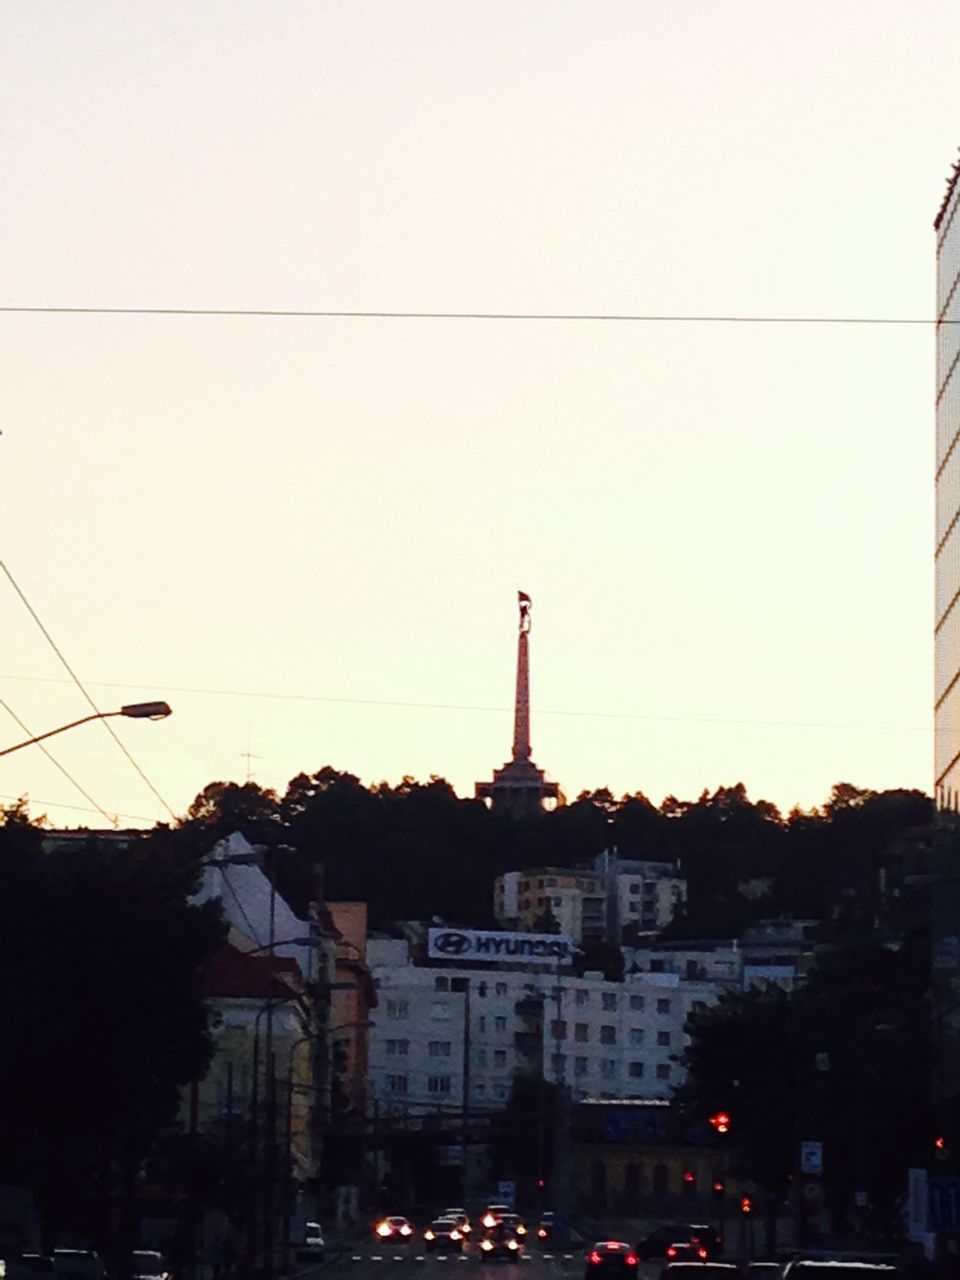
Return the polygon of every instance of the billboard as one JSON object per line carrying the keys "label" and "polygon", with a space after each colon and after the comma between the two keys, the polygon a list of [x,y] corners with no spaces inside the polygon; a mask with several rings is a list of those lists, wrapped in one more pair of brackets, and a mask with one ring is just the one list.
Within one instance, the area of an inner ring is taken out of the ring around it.
{"label": "billboard", "polygon": [[431,928],[428,932],[428,954],[430,958],[472,962],[509,961],[514,963],[536,965],[570,965],[576,949],[569,935],[526,933],[445,928]]}

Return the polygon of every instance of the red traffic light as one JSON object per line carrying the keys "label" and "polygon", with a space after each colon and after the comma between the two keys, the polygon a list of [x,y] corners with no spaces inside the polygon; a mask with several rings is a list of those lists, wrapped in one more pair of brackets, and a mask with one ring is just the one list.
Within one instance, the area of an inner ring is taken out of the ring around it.
{"label": "red traffic light", "polygon": [[741,1198],[740,1205],[740,1212],[746,1215],[752,1213],[752,1202],[750,1198],[746,1196]]}
{"label": "red traffic light", "polygon": [[690,1170],[683,1170],[682,1179],[685,1184],[691,1184],[695,1183],[696,1179],[695,1173]]}
{"label": "red traffic light", "polygon": [[712,1184],[712,1190],[715,1196],[722,1196],[725,1192],[725,1182],[719,1178],[715,1178]]}
{"label": "red traffic light", "polygon": [[730,1116],[725,1112],[721,1111],[711,1116],[709,1122],[718,1134],[726,1134],[730,1131],[731,1123]]}

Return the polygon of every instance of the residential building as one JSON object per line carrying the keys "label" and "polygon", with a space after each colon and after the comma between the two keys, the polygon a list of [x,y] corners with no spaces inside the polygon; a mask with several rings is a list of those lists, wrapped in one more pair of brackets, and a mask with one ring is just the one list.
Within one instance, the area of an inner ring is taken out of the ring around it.
{"label": "residential building", "polygon": [[516,1072],[538,1075],[569,1085],[574,1098],[667,1098],[682,1078],[681,1055],[687,1041],[683,1026],[691,1010],[715,1002],[725,984],[708,978],[692,980],[670,973],[639,973],[622,983],[607,982],[598,972],[582,975],[535,968],[488,968],[414,964],[406,941],[371,940],[367,954],[379,1001],[375,1026],[371,1030],[368,1110],[414,1116],[462,1108],[466,1084],[471,1111],[504,1107]]}
{"label": "residential building", "polygon": [[566,934],[578,944],[603,940],[606,935],[606,898],[602,883],[596,873],[567,868],[535,867],[515,872],[509,872],[497,878],[494,885],[494,917],[503,927],[526,931],[540,930],[547,921],[555,931]]}
{"label": "residential building", "polygon": [[334,935],[334,980],[331,987],[329,1033],[331,1044],[333,1069],[342,1092],[341,1103],[349,1113],[363,1116],[366,1110],[366,1092],[369,1061],[370,1012],[378,1002],[367,962],[367,904],[360,902],[331,902],[325,905]]}
{"label": "residential building", "polygon": [[960,366],[960,191],[960,161],[954,168],[936,219],[937,329],[936,372],[936,517],[935,546],[935,686],[934,692],[935,796],[939,808],[960,809]]}

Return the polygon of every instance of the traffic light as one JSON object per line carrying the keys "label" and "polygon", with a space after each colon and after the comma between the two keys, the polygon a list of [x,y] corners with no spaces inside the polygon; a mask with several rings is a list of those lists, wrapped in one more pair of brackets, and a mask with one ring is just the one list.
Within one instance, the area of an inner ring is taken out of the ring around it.
{"label": "traffic light", "polygon": [[730,1116],[724,1110],[716,1113],[709,1118],[709,1122],[716,1132],[721,1135],[725,1135],[730,1132],[731,1124]]}
{"label": "traffic light", "polygon": [[712,1184],[712,1193],[715,1198],[722,1199],[725,1194],[725,1183],[722,1177],[714,1177]]}
{"label": "traffic light", "polygon": [[742,1214],[749,1215],[752,1211],[752,1202],[749,1196],[743,1196],[740,1201],[740,1210]]}
{"label": "traffic light", "polygon": [[544,1190],[546,1186],[546,1182],[545,1178],[541,1177],[537,1181],[537,1186],[540,1191]]}
{"label": "traffic light", "polygon": [[937,1136],[934,1140],[934,1145],[936,1158],[940,1160],[944,1160],[948,1158],[948,1151],[945,1136]]}
{"label": "traffic light", "polygon": [[696,1181],[696,1176],[694,1172],[688,1169],[689,1170],[684,1170],[682,1177],[684,1184],[695,1185]]}

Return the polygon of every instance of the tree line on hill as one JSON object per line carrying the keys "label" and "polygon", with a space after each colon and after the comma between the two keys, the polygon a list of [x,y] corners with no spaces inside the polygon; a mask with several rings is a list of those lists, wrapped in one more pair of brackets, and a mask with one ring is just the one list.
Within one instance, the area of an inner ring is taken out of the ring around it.
{"label": "tree line on hill", "polygon": [[932,822],[933,802],[918,790],[869,791],[839,782],[821,809],[782,815],[770,802],[752,801],[741,783],[686,801],[670,796],[658,807],[640,792],[616,798],[605,788],[580,794],[573,803],[526,820],[492,812],[480,801],[459,798],[443,778],[366,786],[354,775],[328,767],[292,778],[283,796],[253,783],[213,782],[196,797],[179,829],[211,843],[237,829],[254,842],[284,847],[276,859],[278,877],[294,906],[303,909],[321,885],[328,900],[366,900],[372,929],[399,919],[438,920],[477,928],[493,925],[493,878],[506,871],[537,866],[572,868],[614,847],[622,858],[675,861],[689,884],[686,910],[669,930],[674,937],[735,936],[751,919],[781,915],[820,918],[830,915],[844,898],[855,900],[861,912],[882,851],[900,833]]}

